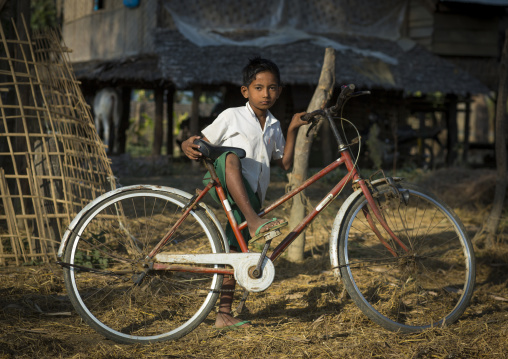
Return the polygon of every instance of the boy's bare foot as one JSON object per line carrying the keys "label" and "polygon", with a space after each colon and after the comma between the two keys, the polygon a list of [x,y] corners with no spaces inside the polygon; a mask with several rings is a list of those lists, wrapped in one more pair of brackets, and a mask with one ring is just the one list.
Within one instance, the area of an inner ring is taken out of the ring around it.
{"label": "boy's bare foot", "polygon": [[[218,312],[217,315],[215,324],[215,328],[219,329],[237,325],[237,328],[246,328],[251,326],[251,324],[247,321],[242,321],[241,319],[234,317],[229,313],[222,312]],[[244,323],[242,324],[238,324],[242,322]]]}
{"label": "boy's bare foot", "polygon": [[272,228],[281,224],[285,222],[285,220],[283,219],[278,219],[274,221],[267,221],[267,219],[265,219],[258,217],[257,220],[248,222],[248,224],[249,232],[252,238],[256,235],[256,232],[261,233],[269,232],[271,228]]}

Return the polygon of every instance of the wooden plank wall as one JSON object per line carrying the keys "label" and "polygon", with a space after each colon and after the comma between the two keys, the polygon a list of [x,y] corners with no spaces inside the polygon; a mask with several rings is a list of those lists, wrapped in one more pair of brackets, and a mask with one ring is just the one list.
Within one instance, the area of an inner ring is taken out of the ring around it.
{"label": "wooden plank wall", "polygon": [[498,18],[475,18],[471,16],[458,14],[440,13],[434,14],[434,23],[433,44],[432,48],[433,52],[440,55],[463,56],[473,56],[498,57]]}
{"label": "wooden plank wall", "polygon": [[452,56],[497,57],[499,49],[498,42],[499,33],[498,35],[499,18],[494,16],[460,14],[448,12],[438,12],[428,4],[418,0],[410,0],[406,23],[406,35],[432,52],[439,55]]}
{"label": "wooden plank wall", "polygon": [[409,37],[421,45],[430,50],[432,46],[432,39],[434,20],[433,15],[426,6],[423,5],[420,1],[412,0],[409,5],[407,24],[408,28],[407,32]]}
{"label": "wooden plank wall", "polygon": [[70,55],[71,62],[81,62],[95,60],[108,60],[153,52],[152,32],[157,25],[157,1],[141,1],[139,7],[133,9],[125,7],[121,0],[115,0],[105,1],[103,9],[94,12],[90,2],[79,0],[70,0],[64,9],[63,40],[73,51]]}

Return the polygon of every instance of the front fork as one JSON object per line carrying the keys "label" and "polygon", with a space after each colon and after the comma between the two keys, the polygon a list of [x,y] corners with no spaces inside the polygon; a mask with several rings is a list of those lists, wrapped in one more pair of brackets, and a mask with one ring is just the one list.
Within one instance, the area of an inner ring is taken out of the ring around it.
{"label": "front fork", "polygon": [[[342,152],[341,154],[344,159],[348,171],[353,174],[353,186],[357,186],[361,189],[367,200],[368,206],[363,207],[363,212],[371,229],[376,235],[378,239],[388,250],[395,258],[399,255],[397,253],[383,237],[376,225],[369,210],[369,207],[380,224],[392,239],[396,243],[408,254],[409,250],[405,244],[395,235],[386,222],[379,208],[374,199],[367,183],[371,182],[370,180],[366,182],[361,176],[359,171],[352,159],[352,155],[347,146],[343,146]],[[392,191],[394,191],[401,195],[394,183],[393,179],[384,175],[384,172],[381,171],[386,183],[392,186]],[[370,178],[372,179],[378,172],[375,172]]]}
{"label": "front fork", "polygon": [[[393,232],[386,222],[371,192],[364,179],[359,179],[357,183],[362,190],[368,202],[368,206],[364,206],[362,210],[365,217],[370,227],[380,241],[395,258],[399,255],[397,253],[384,238],[375,223],[370,211],[372,211],[375,217],[379,222],[379,223],[392,239],[396,243],[407,253],[410,251],[407,247]],[[404,199],[404,200],[407,205],[407,193],[399,191],[391,177],[385,177],[386,182],[391,186],[392,190],[396,192],[395,194]]]}

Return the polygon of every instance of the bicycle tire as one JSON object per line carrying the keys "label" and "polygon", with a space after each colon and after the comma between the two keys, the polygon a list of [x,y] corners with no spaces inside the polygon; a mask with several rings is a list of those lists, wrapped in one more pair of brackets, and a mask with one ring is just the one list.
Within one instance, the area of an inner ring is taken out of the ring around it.
{"label": "bicycle tire", "polygon": [[346,211],[345,220],[339,232],[339,263],[341,276],[348,294],[367,317],[388,330],[408,333],[455,322],[463,313],[468,305],[473,292],[475,279],[475,259],[472,245],[460,220],[449,207],[430,193],[414,185],[404,183],[397,185],[400,194],[407,196],[406,201],[393,192],[393,188],[385,184],[377,186],[374,195],[383,217],[397,237],[410,249],[407,253],[388,236],[370,210],[376,226],[388,243],[396,249],[397,257],[390,253],[373,232],[366,219],[363,209],[370,208],[363,193],[351,203]]}
{"label": "bicycle tire", "polygon": [[[98,332],[108,338],[121,343],[148,343],[178,339],[194,329],[205,319],[216,303],[222,283],[223,275],[149,270],[141,283],[133,283],[145,269],[140,264],[180,216],[188,200],[180,195],[149,189],[134,190],[130,188],[103,200],[88,210],[75,227],[64,252],[64,280],[72,305],[85,322]],[[223,246],[218,229],[210,220],[203,209],[196,206],[164,247],[161,252],[184,253],[224,253]]]}

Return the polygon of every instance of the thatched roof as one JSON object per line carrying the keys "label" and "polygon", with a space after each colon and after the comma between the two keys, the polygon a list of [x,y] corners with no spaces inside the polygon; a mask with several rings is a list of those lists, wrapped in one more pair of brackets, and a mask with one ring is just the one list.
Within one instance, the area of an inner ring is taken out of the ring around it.
{"label": "thatched roof", "polygon": [[[308,41],[301,41],[294,43],[263,48],[244,46],[212,46],[200,47],[190,42],[176,30],[157,30],[154,36],[156,54],[126,59],[116,62],[75,64],[76,74],[78,78],[84,81],[148,83],[153,84],[171,83],[177,88],[184,89],[196,84],[208,85],[241,84],[241,71],[248,59],[258,55],[272,60],[280,66],[283,83],[294,85],[316,85],[319,78],[324,55],[324,48]],[[419,91],[426,93],[438,91],[460,95],[471,93],[488,93],[488,88],[475,78],[449,62],[431,53],[421,46],[407,42],[403,44],[383,39],[343,35],[328,34],[327,37],[350,48],[346,50],[336,51],[336,81],[338,85],[353,83],[362,88],[376,88],[413,93]],[[371,56],[351,49],[361,49],[384,55],[393,61],[386,61],[381,57]]]}
{"label": "thatched roof", "polygon": [[107,61],[93,61],[78,63],[73,63],[73,68],[77,78],[82,81],[87,82],[93,82],[108,83],[114,85],[125,83],[138,84],[144,84],[148,87],[152,87],[164,80],[161,73],[158,69],[159,57],[155,55],[147,54],[149,55],[136,56]]}

